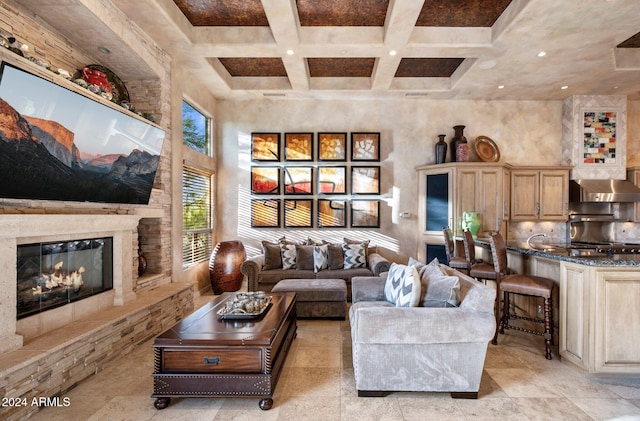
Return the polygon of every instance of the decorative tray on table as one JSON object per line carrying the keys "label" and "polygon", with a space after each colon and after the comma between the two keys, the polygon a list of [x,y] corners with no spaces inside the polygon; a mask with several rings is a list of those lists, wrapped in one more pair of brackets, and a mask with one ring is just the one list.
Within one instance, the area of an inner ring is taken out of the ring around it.
{"label": "decorative tray on table", "polygon": [[226,300],[223,308],[217,312],[222,320],[247,320],[256,319],[262,316],[268,310],[271,305],[272,297],[266,295],[264,291],[257,291],[255,292],[244,292],[238,293]]}

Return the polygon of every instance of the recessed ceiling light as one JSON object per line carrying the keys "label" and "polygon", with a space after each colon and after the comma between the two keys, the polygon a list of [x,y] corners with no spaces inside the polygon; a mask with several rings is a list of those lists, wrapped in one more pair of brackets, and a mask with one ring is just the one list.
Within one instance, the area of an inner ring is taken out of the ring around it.
{"label": "recessed ceiling light", "polygon": [[542,57],[546,56],[546,52],[544,51],[540,51],[537,55],[538,57]]}
{"label": "recessed ceiling light", "polygon": [[103,46],[99,46],[98,49],[101,52],[106,54],[110,54],[111,52],[108,48]]}
{"label": "recessed ceiling light", "polygon": [[293,55],[294,53],[294,51],[290,49],[289,48],[286,52],[287,55]]}
{"label": "recessed ceiling light", "polygon": [[397,53],[397,51],[395,50],[391,50],[390,52],[389,50],[389,55],[391,56],[395,56]]}
{"label": "recessed ceiling light", "polygon": [[499,84],[498,89],[502,89],[506,86],[503,85],[500,85]]}
{"label": "recessed ceiling light", "polygon": [[568,89],[568,86],[567,85],[561,86],[560,90],[561,89],[564,90]]}
{"label": "recessed ceiling light", "polygon": [[495,61],[491,60],[487,60],[482,62],[478,65],[480,69],[486,70],[495,67],[496,63]]}

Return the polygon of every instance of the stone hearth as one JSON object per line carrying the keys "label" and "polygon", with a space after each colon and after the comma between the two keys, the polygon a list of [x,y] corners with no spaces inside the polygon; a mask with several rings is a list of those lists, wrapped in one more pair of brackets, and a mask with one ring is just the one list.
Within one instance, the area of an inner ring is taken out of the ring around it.
{"label": "stone hearth", "polygon": [[[144,210],[137,214],[112,215],[75,214],[71,215],[0,215],[0,269],[4,275],[0,279],[0,290],[5,291],[0,296],[0,353],[20,348],[25,341],[72,322],[84,320],[93,313],[105,310],[113,306],[121,306],[136,299],[134,288],[134,276],[137,266],[137,254],[134,259],[134,241],[137,237],[137,229],[140,219],[157,217],[155,210]],[[16,306],[17,292],[16,288],[17,272],[17,245],[37,242],[58,241],[69,241],[79,238],[91,238],[94,237],[113,237],[113,290],[93,297],[17,321]]]}

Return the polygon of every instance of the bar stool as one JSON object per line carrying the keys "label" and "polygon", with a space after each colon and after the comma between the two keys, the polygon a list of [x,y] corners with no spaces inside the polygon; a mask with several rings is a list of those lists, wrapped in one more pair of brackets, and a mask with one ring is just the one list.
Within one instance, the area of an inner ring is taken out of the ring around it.
{"label": "bar stool", "polygon": [[466,257],[457,256],[455,252],[453,236],[452,230],[448,227],[444,227],[443,230],[445,245],[446,252],[448,260],[448,266],[455,269],[462,270],[468,273],[469,269],[469,266],[467,262]]}
{"label": "bar stool", "polygon": [[[546,352],[546,359],[552,359],[551,347],[553,343],[552,328],[553,330],[552,303],[552,292],[554,283],[552,279],[537,276],[514,274],[508,274],[506,246],[503,238],[499,233],[495,233],[490,236],[491,249],[497,281],[497,296],[499,301],[501,291],[504,295],[503,300],[503,313],[499,318],[499,305],[496,314],[496,332],[492,343],[497,344],[498,331],[503,334],[505,329],[513,329],[541,336],[545,338]],[[520,316],[510,312],[509,294],[516,294],[542,298],[544,302],[544,319]],[[520,319],[533,322],[544,324],[544,332],[529,329],[524,327],[509,325],[509,319]]]}
{"label": "bar stool", "polygon": [[476,260],[475,255],[475,244],[471,232],[468,230],[463,230],[463,241],[466,259],[469,269],[469,275],[477,280],[482,280],[486,285],[486,280],[496,280],[496,273],[493,265],[490,264],[483,261]]}

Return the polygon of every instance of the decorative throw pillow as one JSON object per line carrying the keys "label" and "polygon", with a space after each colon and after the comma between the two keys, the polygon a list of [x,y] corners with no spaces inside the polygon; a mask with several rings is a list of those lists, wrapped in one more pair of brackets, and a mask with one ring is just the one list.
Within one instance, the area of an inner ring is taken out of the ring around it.
{"label": "decorative throw pillow", "polygon": [[327,244],[328,248],[328,269],[333,270],[338,270],[343,269],[344,265],[344,254],[342,246],[339,244]]}
{"label": "decorative throw pillow", "polygon": [[364,245],[360,244],[348,244],[343,244],[344,260],[344,269],[361,268],[366,267],[366,250]]}
{"label": "decorative throw pillow", "polygon": [[415,267],[392,263],[386,280],[384,290],[385,300],[393,304],[397,307],[415,307],[420,303],[421,291],[421,284],[419,276]]}
{"label": "decorative throw pillow", "polygon": [[[410,257],[408,261],[408,266],[411,266],[416,268],[421,279],[427,265],[417,260],[412,257]],[[437,261],[437,257],[435,260]]]}
{"label": "decorative throw pillow", "polygon": [[307,246],[295,245],[296,253],[296,268],[300,270],[314,270],[314,246]]}
{"label": "decorative throw pillow", "polygon": [[437,264],[431,263],[425,268],[425,273],[423,277],[423,288],[425,287],[424,278],[427,278],[426,292],[421,306],[428,307],[458,307],[460,302],[460,282],[458,277],[446,275]]}
{"label": "decorative throw pillow", "polygon": [[398,292],[395,302],[396,307],[416,307],[420,303],[421,293],[421,281],[416,268],[412,266],[405,266],[403,272],[402,285]]}
{"label": "decorative throw pillow", "polygon": [[385,299],[387,302],[395,304],[398,296],[402,287],[404,274],[406,266],[394,263],[391,263],[386,280],[384,290]]}
{"label": "decorative throw pillow", "polygon": [[317,246],[313,246],[313,250],[314,272],[318,272],[325,269],[329,269],[329,245],[321,245]]}
{"label": "decorative throw pillow", "polygon": [[285,269],[296,269],[296,246],[291,244],[281,244],[280,246],[281,250],[282,262],[283,263],[282,268]]}
{"label": "decorative throw pillow", "polygon": [[364,246],[365,254],[365,256],[368,256],[369,252],[369,248],[370,240],[364,240],[366,241],[359,240],[355,240],[344,237],[343,240],[344,244],[359,244]]}
{"label": "decorative throw pillow", "polygon": [[267,241],[262,241],[262,246],[263,250],[264,258],[263,270],[267,270],[276,269],[282,268],[282,261],[280,245],[276,243],[272,243]]}

